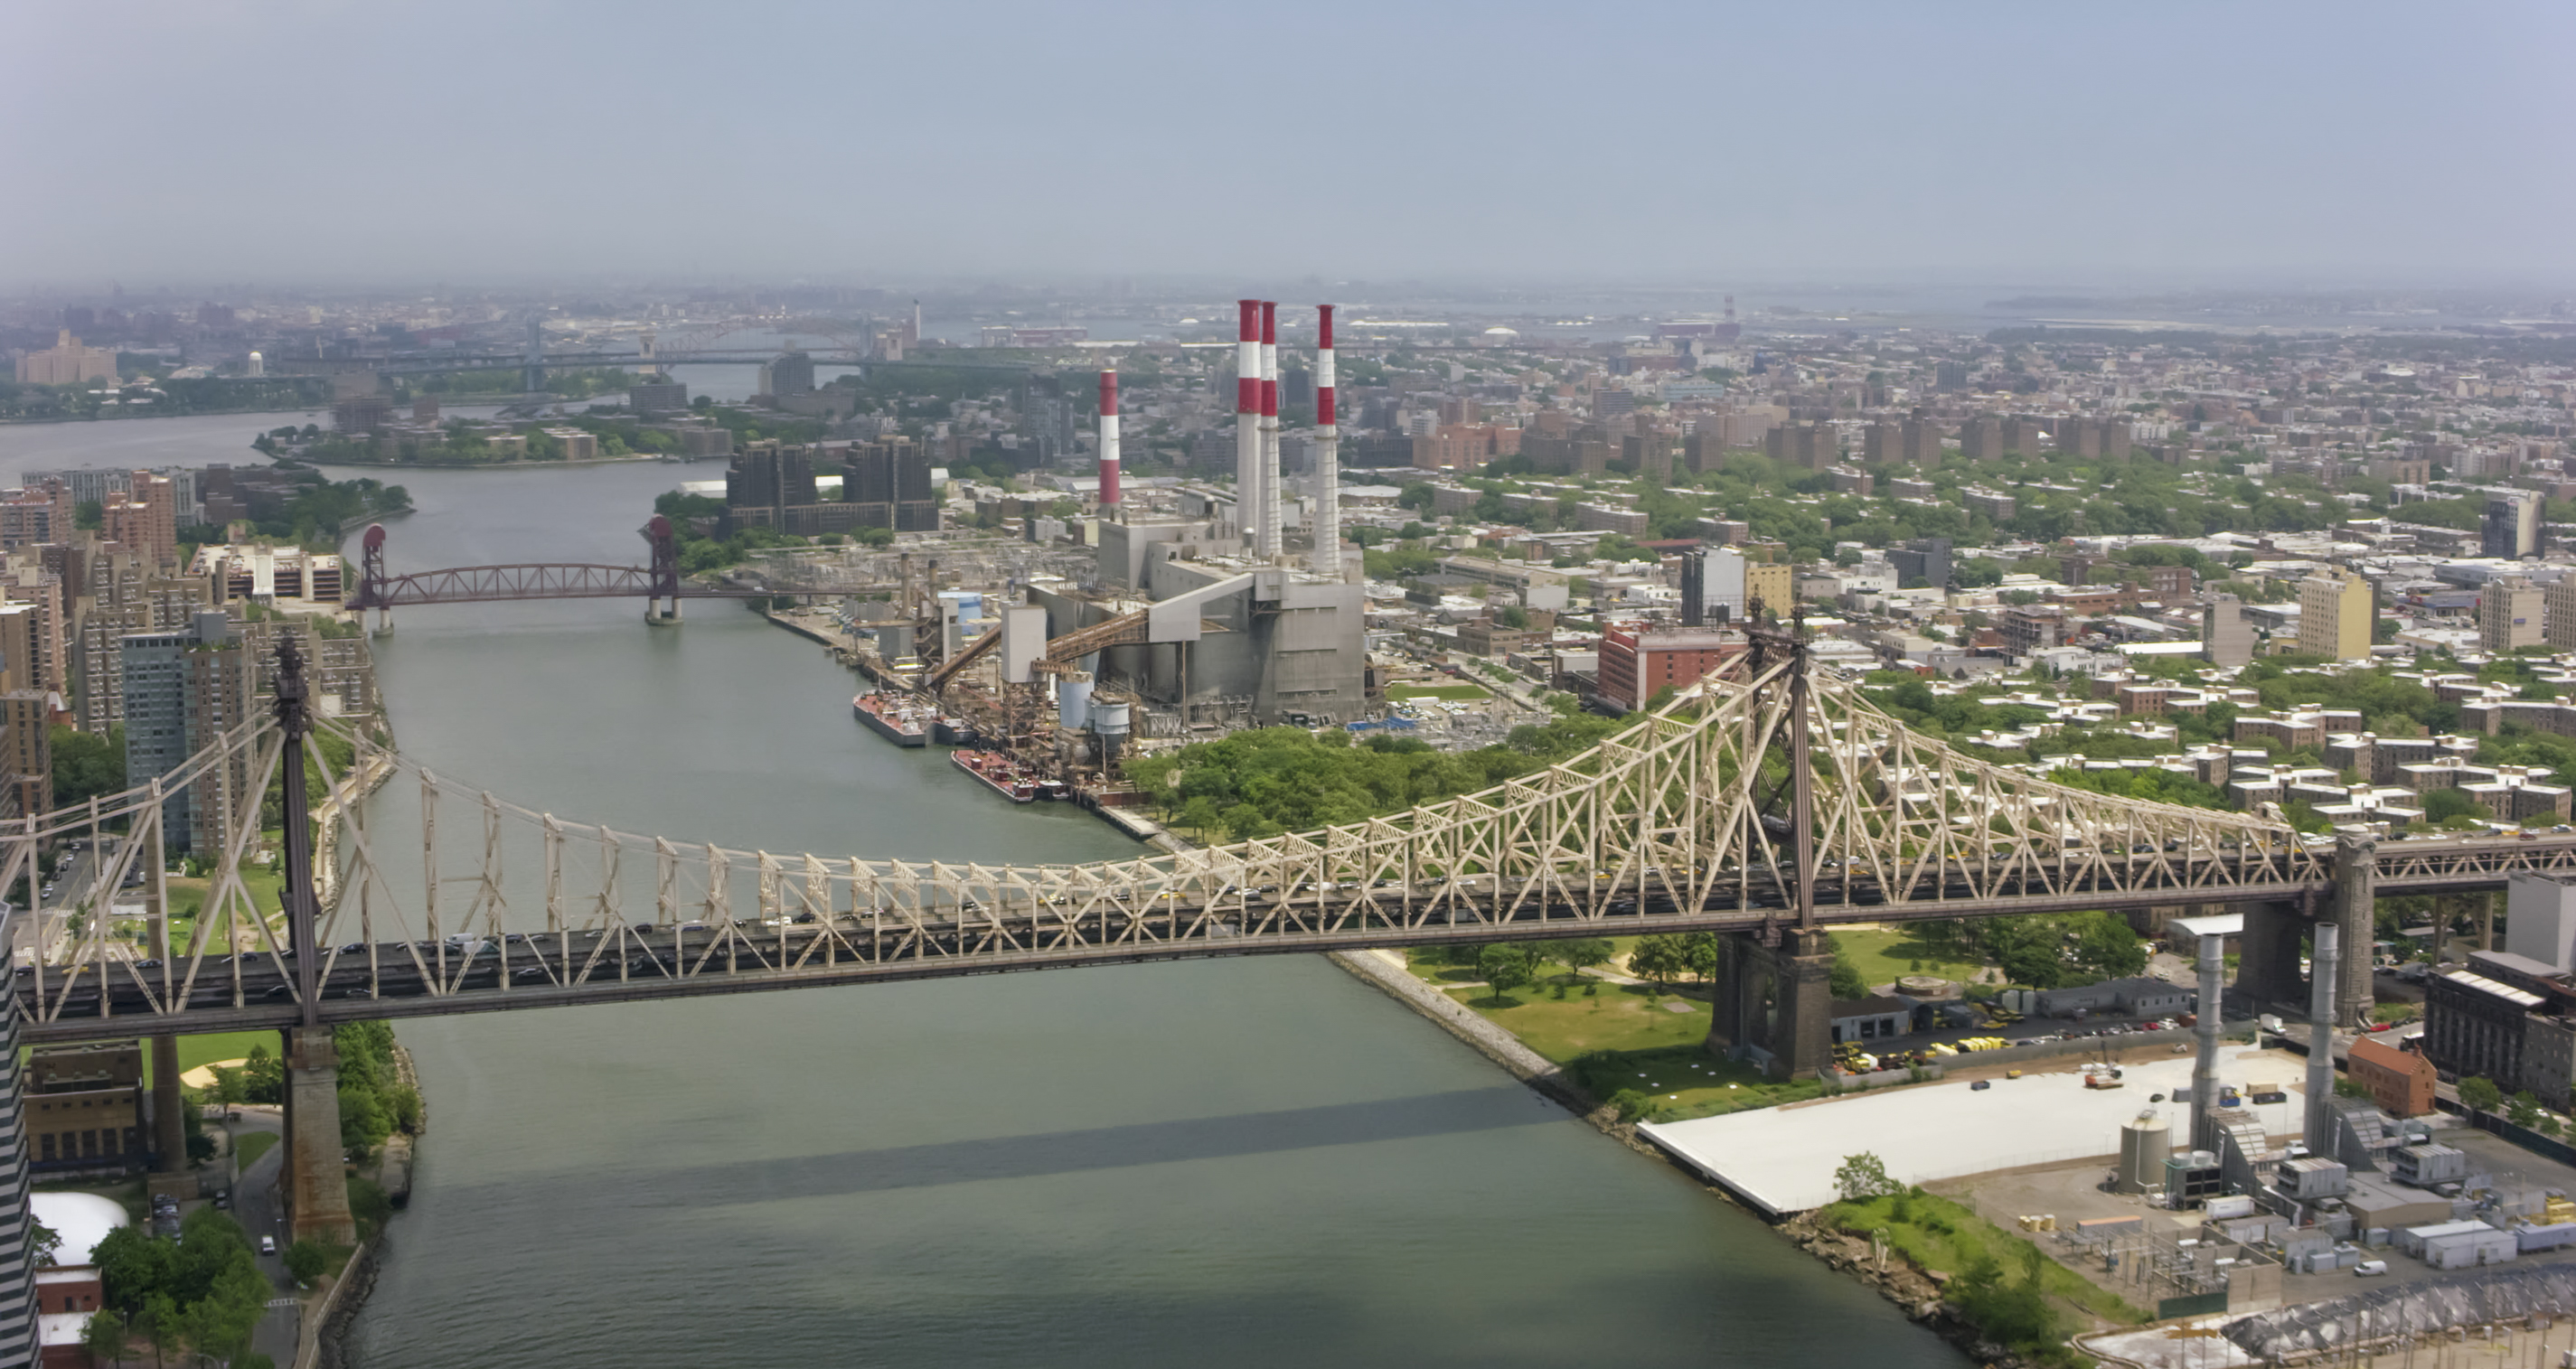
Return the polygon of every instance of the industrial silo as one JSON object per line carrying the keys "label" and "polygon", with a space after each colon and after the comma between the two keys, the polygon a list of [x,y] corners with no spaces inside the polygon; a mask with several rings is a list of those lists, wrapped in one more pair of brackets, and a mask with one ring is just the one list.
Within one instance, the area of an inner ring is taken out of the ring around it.
{"label": "industrial silo", "polygon": [[2138,1193],[2163,1187],[2166,1162],[2171,1153],[2169,1125],[2153,1108],[2142,1111],[2122,1128],[2119,1166],[2115,1182],[2115,1190],[2122,1193]]}

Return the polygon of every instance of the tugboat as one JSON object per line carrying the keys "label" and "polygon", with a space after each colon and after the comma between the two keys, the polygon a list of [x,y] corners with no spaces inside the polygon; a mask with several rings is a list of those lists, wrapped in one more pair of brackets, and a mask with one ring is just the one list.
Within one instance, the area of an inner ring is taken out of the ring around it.
{"label": "tugboat", "polygon": [[952,753],[952,764],[1013,803],[1026,804],[1038,797],[1042,783],[1027,775],[1016,761],[1003,752],[962,749]]}
{"label": "tugboat", "polygon": [[928,711],[894,696],[871,693],[854,696],[853,711],[856,719],[887,740],[901,748],[921,748],[927,740],[925,721]]}
{"label": "tugboat", "polygon": [[944,745],[963,746],[974,746],[981,740],[978,730],[971,721],[954,715],[940,713],[932,725],[932,740]]}

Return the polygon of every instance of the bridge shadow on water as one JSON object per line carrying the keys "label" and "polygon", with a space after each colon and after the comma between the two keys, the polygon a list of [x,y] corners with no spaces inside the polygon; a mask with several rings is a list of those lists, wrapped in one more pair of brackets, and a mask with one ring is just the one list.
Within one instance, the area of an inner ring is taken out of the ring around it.
{"label": "bridge shadow on water", "polygon": [[[600,1181],[622,1202],[639,1207],[702,1208],[1055,1175],[1287,1152],[1563,1123],[1570,1114],[1521,1086],[1510,1085],[1341,1104],[1011,1136],[958,1140],[820,1155],[654,1169]],[[567,1175],[576,1188],[590,1181]],[[560,1179],[539,1181],[557,1189]]]}

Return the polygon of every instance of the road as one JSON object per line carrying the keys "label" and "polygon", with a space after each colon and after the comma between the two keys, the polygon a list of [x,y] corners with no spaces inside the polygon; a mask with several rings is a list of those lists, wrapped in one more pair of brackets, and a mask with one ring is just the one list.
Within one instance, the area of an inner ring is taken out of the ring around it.
{"label": "road", "polygon": [[[288,1243],[279,1186],[285,1149],[281,1113],[275,1109],[243,1109],[228,1129],[235,1140],[258,1131],[279,1135],[279,1140],[241,1174],[233,1194],[234,1214],[255,1245],[261,1236],[275,1236],[281,1253]],[[281,1255],[255,1257],[278,1291],[272,1299],[270,1309],[253,1333],[252,1350],[269,1355],[280,1367],[294,1363],[301,1319]]]}

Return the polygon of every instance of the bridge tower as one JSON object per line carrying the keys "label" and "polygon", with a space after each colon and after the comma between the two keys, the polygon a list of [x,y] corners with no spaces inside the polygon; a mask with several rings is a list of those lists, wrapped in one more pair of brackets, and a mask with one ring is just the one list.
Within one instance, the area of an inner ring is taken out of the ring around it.
{"label": "bridge tower", "polygon": [[[651,548],[646,622],[653,625],[678,624],[681,620],[680,594],[681,576],[675,531],[668,517],[657,513],[640,532]],[[667,612],[662,606],[666,599],[668,604]]]}
{"label": "bridge tower", "polygon": [[1801,616],[1785,627],[1765,623],[1759,598],[1747,602],[1748,674],[1757,680],[1783,664],[1788,668],[1760,688],[1783,695],[1778,712],[1758,706],[1753,715],[1775,719],[1747,749],[1779,763],[1780,775],[1759,811],[1748,816],[1747,828],[1788,838],[1790,905],[1787,918],[1770,920],[1759,931],[1726,934],[1707,1048],[1718,1054],[1761,1057],[1774,1077],[1806,1075],[1830,1063],[1832,942],[1816,921],[1815,886],[1819,866],[1813,840],[1814,792],[1811,659]]}
{"label": "bridge tower", "polygon": [[369,526],[362,539],[361,571],[357,596],[349,603],[362,614],[371,606],[378,616],[373,633],[380,636],[393,632],[386,586],[388,580],[383,553],[388,536],[380,522]]}
{"label": "bridge tower", "polygon": [[545,345],[542,314],[532,314],[529,319],[524,355],[523,386],[525,392],[532,394],[540,392],[544,389]]}
{"label": "bridge tower", "polygon": [[313,877],[313,835],[305,787],[306,759],[311,723],[304,666],[296,638],[285,635],[278,646],[274,712],[284,737],[280,769],[283,802],[284,888],[295,992],[301,1007],[301,1023],[285,1029],[287,1200],[292,1237],[344,1245],[356,1239],[343,1162],[334,1033],[318,1019],[320,950],[316,933],[318,905]]}

